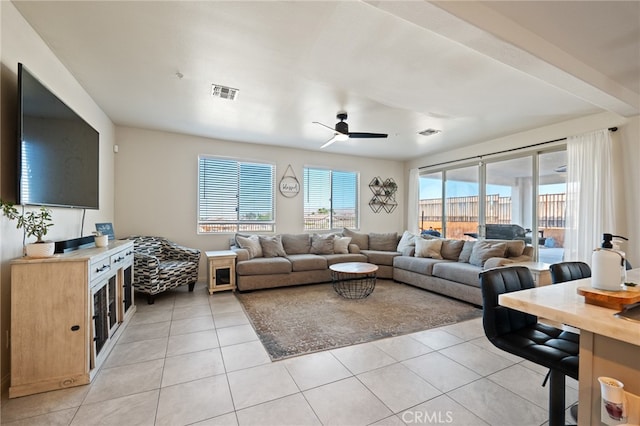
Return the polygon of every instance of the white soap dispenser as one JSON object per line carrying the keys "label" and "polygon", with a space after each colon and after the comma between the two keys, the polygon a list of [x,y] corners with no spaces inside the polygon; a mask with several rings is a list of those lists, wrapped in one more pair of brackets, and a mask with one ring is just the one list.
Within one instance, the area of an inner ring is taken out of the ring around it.
{"label": "white soap dispenser", "polygon": [[627,238],[606,233],[603,236],[603,240],[601,248],[595,249],[592,255],[592,271],[591,284],[593,288],[612,291],[619,291],[623,290],[626,276],[625,263],[625,254],[621,251],[613,248],[612,239],[615,237],[627,240]]}

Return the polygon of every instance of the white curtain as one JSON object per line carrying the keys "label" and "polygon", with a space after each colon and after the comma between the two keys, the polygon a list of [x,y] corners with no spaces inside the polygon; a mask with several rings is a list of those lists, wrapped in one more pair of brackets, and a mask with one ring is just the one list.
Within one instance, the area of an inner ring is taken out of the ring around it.
{"label": "white curtain", "polygon": [[408,192],[407,230],[414,234],[419,234],[419,172],[417,168],[410,169],[409,177]]}
{"label": "white curtain", "polygon": [[593,249],[600,246],[602,234],[606,232],[611,233],[615,232],[614,223],[614,199],[613,195],[614,183],[612,164],[612,143],[609,130],[605,129],[591,133],[567,138],[567,196],[566,215],[565,250],[564,261],[583,261],[590,264]]}

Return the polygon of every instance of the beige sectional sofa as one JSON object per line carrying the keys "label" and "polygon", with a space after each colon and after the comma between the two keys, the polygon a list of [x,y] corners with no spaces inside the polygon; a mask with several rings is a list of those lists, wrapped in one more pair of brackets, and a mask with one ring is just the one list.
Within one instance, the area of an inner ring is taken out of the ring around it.
{"label": "beige sectional sofa", "polygon": [[520,240],[483,240],[475,241],[449,240],[426,236],[416,236],[406,232],[401,237],[396,233],[361,233],[345,228],[342,233],[322,235],[314,234],[285,234],[274,236],[238,235],[230,242],[231,248],[237,253],[236,268],[236,283],[240,291],[245,291],[303,284],[331,282],[330,264],[346,262],[366,262],[376,264],[379,268],[377,276],[408,284],[482,306],[478,275],[482,270],[515,262],[532,260],[532,249]]}

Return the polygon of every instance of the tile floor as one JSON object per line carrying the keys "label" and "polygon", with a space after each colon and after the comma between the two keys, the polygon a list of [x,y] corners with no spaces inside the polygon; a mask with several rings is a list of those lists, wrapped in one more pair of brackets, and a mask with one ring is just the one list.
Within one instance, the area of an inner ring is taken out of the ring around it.
{"label": "tile floor", "polygon": [[[92,384],[84,386],[13,399],[3,396],[1,418],[2,425],[279,425],[402,425],[431,424],[475,425],[546,425],[548,388],[540,387],[547,370],[494,348],[483,335],[481,320],[474,320],[394,338],[272,362],[257,337],[239,303],[230,291],[209,296],[203,284],[199,283],[192,294],[183,288],[158,296],[154,305],[148,305],[140,297],[137,311]],[[569,378],[567,382],[567,406],[577,401],[577,382]]]}

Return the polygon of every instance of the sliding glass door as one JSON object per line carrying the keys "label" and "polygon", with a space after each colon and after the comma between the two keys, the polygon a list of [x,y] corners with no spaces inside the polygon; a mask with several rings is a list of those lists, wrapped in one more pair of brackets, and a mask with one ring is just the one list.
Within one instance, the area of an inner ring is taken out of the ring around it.
{"label": "sliding glass door", "polygon": [[475,165],[467,167],[454,169],[446,171],[445,200],[445,221],[446,237],[454,239],[470,239],[477,237],[481,206],[479,202],[479,166]]}
{"label": "sliding glass door", "polygon": [[425,173],[420,178],[420,213],[419,226],[423,233],[429,233],[455,239],[474,239],[479,238],[519,240],[537,248],[537,260],[552,263],[563,260],[566,183],[566,149],[557,146],[555,151],[530,152],[508,157],[486,159],[478,164],[446,168]]}
{"label": "sliding glass door", "polygon": [[534,199],[532,178],[533,160],[532,156],[528,156],[487,163],[485,173],[485,237],[491,239],[525,240],[528,244],[532,242],[531,238],[533,225],[533,205]]}
{"label": "sliding glass door", "polygon": [[559,151],[540,154],[539,159],[538,213],[539,245],[538,256],[539,262],[554,263],[562,261],[564,256],[565,215],[566,211],[566,170],[567,158],[566,151]]}
{"label": "sliding glass door", "polygon": [[477,237],[480,205],[479,201],[478,166],[474,165],[466,167],[426,174],[420,177],[420,184],[419,227],[423,233],[457,239],[467,239]]}

